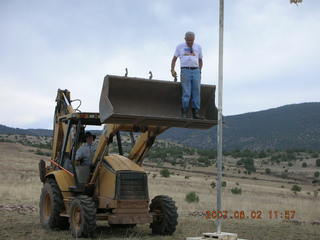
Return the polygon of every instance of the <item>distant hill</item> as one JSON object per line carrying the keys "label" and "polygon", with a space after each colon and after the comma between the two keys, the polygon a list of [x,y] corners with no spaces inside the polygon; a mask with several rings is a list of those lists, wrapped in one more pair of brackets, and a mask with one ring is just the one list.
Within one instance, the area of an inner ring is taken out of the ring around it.
{"label": "distant hill", "polygon": [[24,135],[41,136],[52,136],[52,130],[44,129],[29,129],[13,128],[5,126],[0,124],[0,134],[17,134]]}
{"label": "distant hill", "polygon": [[[224,117],[225,124],[223,129],[224,141],[224,149],[228,150],[235,149],[250,149],[254,150],[269,149],[305,149],[320,150],[320,103],[304,103],[300,104],[293,104],[267,110]],[[205,148],[212,148],[216,146],[216,126],[208,130],[203,131],[199,130],[191,130],[174,128],[162,134],[161,138],[166,139],[190,146]]]}
{"label": "distant hill", "polygon": [[[224,117],[224,127],[223,131],[224,137],[224,149],[228,150],[237,149],[250,149],[254,150],[271,149],[305,149],[320,150],[320,103],[303,103],[299,104],[293,104],[267,110]],[[193,130],[189,129],[173,128],[163,133],[159,138],[168,140],[189,146],[203,148],[212,148],[216,146],[216,126],[208,130]],[[45,129],[27,129],[11,128],[0,124],[0,134],[22,134],[40,136],[51,136],[53,131]],[[99,131],[94,131],[96,135]]]}

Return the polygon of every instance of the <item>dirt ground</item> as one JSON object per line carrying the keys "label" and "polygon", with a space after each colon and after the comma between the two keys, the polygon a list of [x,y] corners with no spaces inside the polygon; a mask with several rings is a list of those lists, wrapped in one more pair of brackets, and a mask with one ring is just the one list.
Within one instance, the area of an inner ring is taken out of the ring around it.
{"label": "dirt ground", "polygon": [[[229,220],[223,223],[223,231],[230,232],[236,232],[241,237],[253,240],[313,240],[318,240],[320,235],[319,226],[307,224],[303,224],[299,225],[291,223],[276,222],[270,221],[240,220]],[[213,222],[193,217],[180,217],[177,230],[173,236],[166,237],[152,236],[148,225],[139,225],[133,229],[125,230],[118,229],[114,230],[109,227],[104,223],[99,223],[96,233],[96,239],[112,239],[116,240],[125,239],[151,239],[156,240],[165,239],[169,240],[174,239],[185,239],[185,237],[200,236],[204,232],[215,231],[215,227]],[[0,239],[46,239],[50,240],[59,239],[72,239],[68,231],[53,231],[44,229],[40,226],[37,212],[32,213],[20,214],[16,212],[8,213],[8,212],[3,213],[0,222]]]}
{"label": "dirt ground", "polygon": [[[263,180],[266,176],[256,176],[257,180],[249,179],[233,176],[224,178],[228,185],[223,190],[223,209],[230,211],[230,218],[223,221],[222,231],[237,233],[241,238],[263,240],[295,240],[300,239],[316,240],[320,239],[320,198],[312,196],[312,191],[318,188],[309,184],[299,183],[303,190],[296,195],[290,191],[291,183],[278,178],[270,178]],[[68,231],[53,231],[44,229],[40,226],[38,214],[38,202],[41,186],[38,176],[38,161],[43,157],[32,152],[33,148],[13,143],[0,143],[0,239],[72,239]],[[167,178],[160,177],[159,168],[145,167],[146,171],[149,175],[149,184],[150,198],[160,194],[170,195],[177,203],[179,215],[179,223],[173,236],[164,237],[152,236],[148,225],[140,225],[130,230],[112,229],[104,222],[98,222],[98,227],[96,233],[96,239],[185,239],[186,237],[199,236],[204,232],[212,232],[216,230],[213,220],[209,220],[198,214],[214,208],[216,199],[215,190],[210,187],[210,183],[214,180],[214,176],[207,176],[200,174],[186,173],[182,171],[175,171],[175,174]],[[253,211],[261,211],[263,214],[261,219],[235,219],[231,219],[235,211],[244,211],[248,215]],[[184,200],[186,193],[194,190],[201,200],[197,203],[188,203]],[[294,217],[289,221],[279,216],[287,210],[295,211]],[[234,195],[229,190],[235,186],[242,187],[242,195]],[[280,213],[277,219],[268,217],[269,211]],[[190,176],[187,180],[184,175]],[[154,173],[158,176],[153,177]]]}

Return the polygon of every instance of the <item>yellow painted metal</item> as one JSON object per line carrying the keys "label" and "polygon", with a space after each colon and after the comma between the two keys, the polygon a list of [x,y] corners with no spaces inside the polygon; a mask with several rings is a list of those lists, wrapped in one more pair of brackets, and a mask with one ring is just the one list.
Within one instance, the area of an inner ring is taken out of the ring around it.
{"label": "yellow painted metal", "polygon": [[115,196],[116,186],[116,171],[127,170],[142,172],[144,172],[143,168],[129,159],[123,156],[115,154],[112,154],[105,157],[104,158],[112,168],[112,169],[107,168],[105,165],[101,164],[98,169],[97,177],[95,181],[95,196],[97,196],[99,200],[99,208],[106,208],[108,205],[108,208],[116,208],[116,201],[114,200]]}
{"label": "yellow painted metal", "polygon": [[66,172],[62,170],[55,170],[57,171],[53,171],[46,175],[46,177],[54,176],[55,179],[61,191],[64,198],[72,196],[69,189],[70,186],[74,186],[75,184],[74,177],[73,177]]}
{"label": "yellow painted metal", "polygon": [[62,143],[63,142],[59,140],[62,139],[63,139],[63,135],[62,124],[61,122],[55,122],[54,125],[54,132],[53,137],[52,152],[51,157],[52,159],[56,159],[58,154],[59,149],[61,149]]}
{"label": "yellow painted metal", "polygon": [[123,156],[116,154],[113,154],[109,155],[104,158],[112,167],[115,171],[125,170],[129,170],[134,171],[144,172],[144,169],[140,166],[129,159]]}
{"label": "yellow painted metal", "polygon": [[106,124],[105,123],[103,132],[101,135],[98,144],[95,154],[92,160],[93,164],[94,163],[100,158],[104,151],[106,146],[107,145],[110,138],[120,129],[121,125],[117,124]]}
{"label": "yellow painted metal", "polygon": [[149,150],[152,146],[153,142],[150,142],[152,138],[156,138],[155,137],[163,132],[169,128],[167,127],[149,127],[147,131],[141,134],[138,138],[135,144],[131,150],[128,158],[132,160],[134,162],[140,165],[141,165],[144,157]]}
{"label": "yellow painted metal", "polygon": [[[54,126],[52,150],[52,160],[56,160],[57,158],[62,145],[64,136],[67,132],[67,124],[59,121],[59,118],[67,114],[75,113],[75,111],[72,106],[70,102],[70,92],[67,90],[62,90],[58,89],[56,100],[57,103],[54,115]],[[70,135],[67,144],[66,148],[66,152],[70,152],[72,143],[71,134]]]}
{"label": "yellow painted metal", "polygon": [[99,172],[97,176],[95,187],[95,196],[98,196],[99,202],[99,208],[106,208],[108,203],[115,197],[116,177],[115,172],[113,172],[108,169],[104,166],[103,165],[99,168]]}

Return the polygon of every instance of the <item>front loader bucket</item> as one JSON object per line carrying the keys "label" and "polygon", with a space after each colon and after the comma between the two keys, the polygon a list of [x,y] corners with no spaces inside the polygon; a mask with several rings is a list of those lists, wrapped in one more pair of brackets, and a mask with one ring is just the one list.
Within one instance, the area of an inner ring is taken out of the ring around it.
{"label": "front loader bucket", "polygon": [[147,126],[151,125],[156,126],[179,127],[201,129],[207,129],[217,124],[217,110],[215,106],[215,85],[201,85],[201,105],[200,114],[206,119],[192,119],[190,113],[190,118],[181,118],[181,88],[180,83],[174,82],[137,78],[133,78],[107,75],[104,80],[103,86],[100,98],[99,110],[100,112],[100,119],[102,123],[132,124],[140,126]]}

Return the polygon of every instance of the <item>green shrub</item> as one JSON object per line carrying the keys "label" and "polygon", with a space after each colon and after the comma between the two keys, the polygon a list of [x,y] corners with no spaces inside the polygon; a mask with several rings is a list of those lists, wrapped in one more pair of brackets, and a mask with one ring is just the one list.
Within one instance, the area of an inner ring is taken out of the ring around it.
{"label": "green shrub", "polygon": [[37,149],[35,153],[35,154],[45,156],[51,156],[51,154],[47,152],[44,152],[39,149]]}
{"label": "green shrub", "polygon": [[320,159],[317,159],[316,162],[316,166],[319,167],[320,167]]}
{"label": "green shrub", "polygon": [[223,181],[221,184],[222,187],[226,187],[227,185],[226,181]]}
{"label": "green shrub", "polygon": [[162,169],[160,172],[160,174],[161,176],[166,178],[170,177],[170,173],[168,169]]}
{"label": "green shrub", "polygon": [[211,163],[208,157],[206,156],[200,156],[197,160],[200,165],[201,166],[202,166],[206,167],[211,165]]}
{"label": "green shrub", "polygon": [[263,158],[267,157],[267,154],[263,151],[261,151],[258,155],[257,157],[259,158]]}
{"label": "green shrub", "polygon": [[237,187],[231,189],[232,194],[237,194],[241,195],[242,193],[242,189]]}
{"label": "green shrub", "polygon": [[256,170],[255,166],[254,165],[254,159],[251,157],[245,157],[247,158],[243,158],[237,162],[237,165],[244,165],[244,167],[247,171],[248,173],[255,172]]}
{"label": "green shrub", "polygon": [[302,188],[301,187],[297,185],[293,185],[291,189],[292,192],[293,190],[294,194],[297,194],[297,192],[300,192]]}
{"label": "green shrub", "polygon": [[319,171],[318,171],[314,173],[314,177],[318,178],[320,175]]}
{"label": "green shrub", "polygon": [[216,186],[216,184],[213,180],[210,184],[210,185],[213,190]]}
{"label": "green shrub", "polygon": [[288,173],[284,172],[281,172],[281,177],[285,179],[288,178]]}
{"label": "green shrub", "polygon": [[307,167],[307,163],[305,162],[303,162],[302,165],[303,168],[306,168]]}
{"label": "green shrub", "polygon": [[187,193],[185,197],[185,201],[189,202],[187,203],[199,202],[199,196],[194,192],[190,192],[188,193]]}
{"label": "green shrub", "polygon": [[266,169],[265,170],[266,175],[267,174],[271,174],[271,170],[268,168]]}

